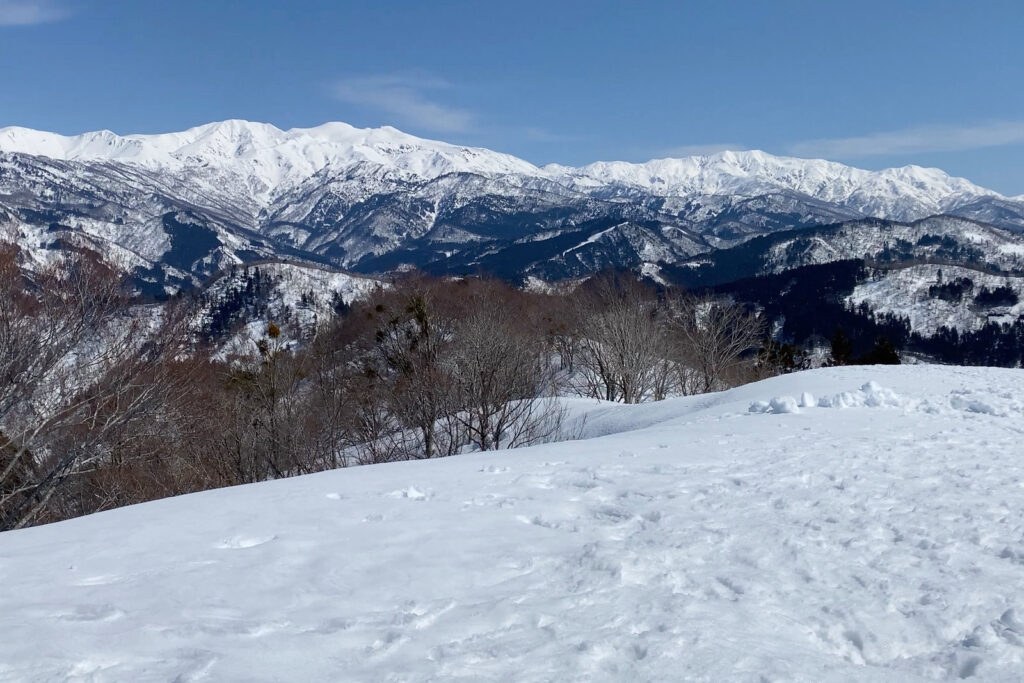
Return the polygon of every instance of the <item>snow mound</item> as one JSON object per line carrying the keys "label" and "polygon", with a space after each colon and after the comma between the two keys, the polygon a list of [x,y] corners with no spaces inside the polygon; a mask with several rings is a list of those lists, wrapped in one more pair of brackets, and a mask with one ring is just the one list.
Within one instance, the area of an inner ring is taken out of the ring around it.
{"label": "snow mound", "polygon": [[753,413],[788,414],[799,413],[801,408],[840,408],[873,407],[905,408],[916,405],[872,380],[861,386],[858,390],[842,392],[824,396],[816,401],[813,393],[806,391],[801,392],[799,399],[788,396],[775,396],[767,401],[760,400],[752,402],[747,411]]}
{"label": "snow mound", "polygon": [[[183,496],[0,536],[0,680],[451,680],[584,681],[655,680],[918,681],[944,679],[1019,680],[1024,664],[1024,471],[1020,442],[1024,373],[1016,370],[924,366],[830,368],[780,377],[716,394],[630,407],[577,399],[566,403],[588,438],[518,450],[357,468]],[[759,401],[766,409],[752,416],[748,407]]]}
{"label": "snow mound", "polygon": [[428,500],[429,495],[413,486],[408,486],[406,488],[394,491],[388,494],[390,497],[394,498],[414,500]]}
{"label": "snow mound", "polygon": [[820,398],[817,405],[824,408],[881,407],[902,408],[911,405],[908,401],[891,390],[881,386],[873,381],[869,381],[855,391],[847,391]]}
{"label": "snow mound", "polygon": [[757,413],[788,414],[800,413],[800,403],[794,398],[790,396],[776,396],[766,402],[762,401],[758,401],[751,404],[748,412]]}

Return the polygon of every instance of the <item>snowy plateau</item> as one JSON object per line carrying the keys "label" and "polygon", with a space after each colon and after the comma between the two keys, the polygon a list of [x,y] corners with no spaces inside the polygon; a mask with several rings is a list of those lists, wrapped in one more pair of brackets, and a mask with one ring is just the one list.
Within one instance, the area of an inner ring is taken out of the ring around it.
{"label": "snowy plateau", "polygon": [[919,366],[830,368],[785,375],[719,393],[630,406],[567,398],[571,439],[518,450],[362,467],[166,499],[0,536],[0,679],[16,681],[316,680],[387,681],[474,680],[557,681],[902,681],[964,679],[1019,682],[1024,672],[1024,480],[1024,375],[1020,370]]}

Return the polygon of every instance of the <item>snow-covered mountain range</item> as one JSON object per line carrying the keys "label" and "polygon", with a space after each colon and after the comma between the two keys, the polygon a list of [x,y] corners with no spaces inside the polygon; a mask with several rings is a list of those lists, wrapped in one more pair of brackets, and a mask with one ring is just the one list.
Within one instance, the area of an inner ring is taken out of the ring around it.
{"label": "snow-covered mountain range", "polygon": [[179,133],[119,136],[107,130],[70,137],[18,127],[0,128],[0,151],[70,162],[126,164],[173,176],[189,173],[194,184],[201,187],[201,176],[242,179],[242,187],[210,187],[205,190],[242,190],[234,201],[270,208],[276,200],[316,178],[324,179],[357,170],[381,180],[429,181],[448,174],[471,174],[513,182],[516,177],[525,186],[554,182],[568,190],[592,196],[612,197],[643,193],[659,197],[685,197],[705,195],[752,197],[781,192],[794,192],[867,215],[907,221],[939,213],[980,198],[1002,198],[998,194],[938,170],[913,166],[871,172],[832,162],[773,156],[760,151],[730,152],[675,159],[657,159],[645,163],[599,162],[577,168],[552,164],[540,168],[508,154],[417,138],[392,128],[358,129],[343,123],[328,123],[316,128],[281,130],[269,124],[232,120],[196,127]]}
{"label": "snow-covered mountain range", "polygon": [[169,134],[120,136],[106,130],[72,137],[14,127],[0,129],[0,229],[15,233],[21,244],[42,248],[58,239],[76,240],[116,255],[157,292],[196,282],[229,265],[271,257],[304,259],[365,272],[382,272],[406,263],[440,272],[491,270],[506,276],[534,275],[550,279],[587,274],[608,266],[639,267],[645,264],[674,263],[766,233],[867,218],[913,221],[937,214],[952,214],[1013,231],[1024,230],[1024,203],[936,170],[912,166],[871,172],[827,161],[777,157],[759,151],[735,152],[643,163],[601,162],[582,167],[538,166],[503,153],[418,138],[391,128],[360,129],[341,123],[284,131],[268,124],[231,120]]}

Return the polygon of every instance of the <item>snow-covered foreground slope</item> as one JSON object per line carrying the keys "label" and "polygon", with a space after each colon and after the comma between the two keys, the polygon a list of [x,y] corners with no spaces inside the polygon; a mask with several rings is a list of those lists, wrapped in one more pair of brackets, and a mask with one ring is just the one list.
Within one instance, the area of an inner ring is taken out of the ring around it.
{"label": "snow-covered foreground slope", "polygon": [[588,415],[583,440],[512,451],[353,469],[160,501],[0,537],[0,678],[12,680],[580,680],[901,681],[975,676],[985,680],[1019,680],[1024,664],[1024,467],[1021,457],[1024,375],[1018,370],[917,367],[827,369],[782,377],[719,394],[631,407],[572,402],[573,412]]}

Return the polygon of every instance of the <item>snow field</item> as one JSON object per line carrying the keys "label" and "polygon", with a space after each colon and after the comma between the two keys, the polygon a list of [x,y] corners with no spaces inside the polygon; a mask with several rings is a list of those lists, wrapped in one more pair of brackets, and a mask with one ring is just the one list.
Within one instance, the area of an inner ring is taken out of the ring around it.
{"label": "snow field", "polygon": [[518,450],[351,469],[165,500],[0,536],[0,680],[510,680],[899,681],[944,679],[1019,680],[1024,667],[1024,486],[1021,452],[1024,378],[1019,370],[914,366],[826,369],[790,375],[716,394],[631,407],[573,399],[567,406],[584,439]]}

